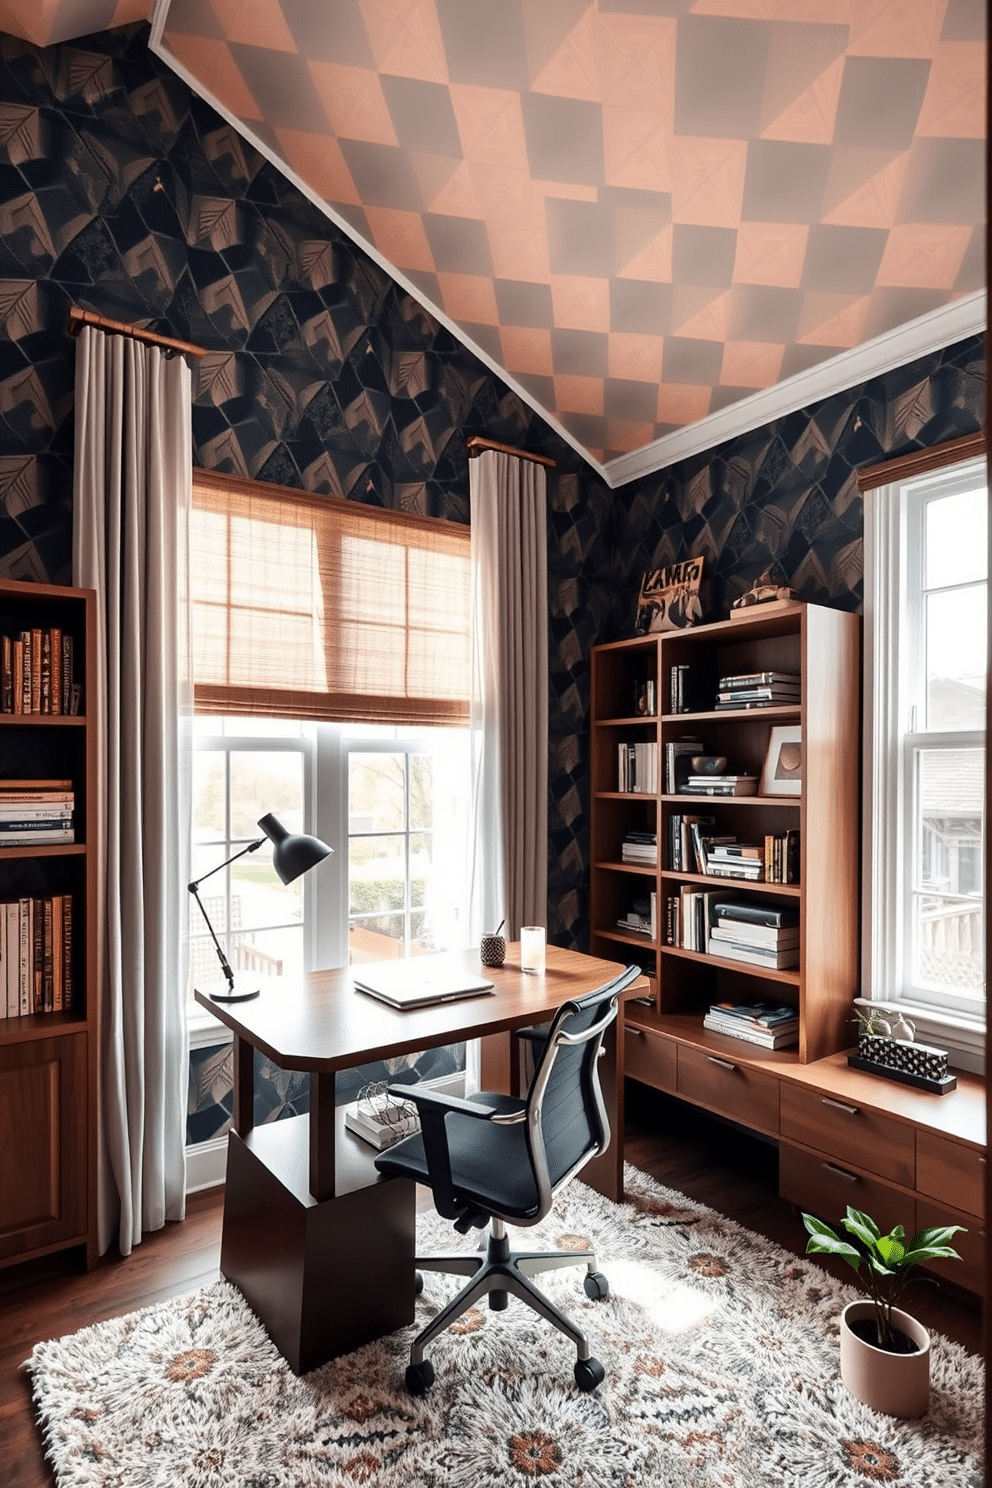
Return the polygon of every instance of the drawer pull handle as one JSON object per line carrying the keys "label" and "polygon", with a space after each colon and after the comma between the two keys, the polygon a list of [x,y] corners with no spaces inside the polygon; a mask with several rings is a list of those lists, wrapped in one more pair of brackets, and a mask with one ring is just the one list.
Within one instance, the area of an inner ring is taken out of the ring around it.
{"label": "drawer pull handle", "polygon": [[734,1063],[714,1056],[707,1056],[708,1060],[721,1068],[731,1072],[736,1072],[738,1068]]}
{"label": "drawer pull handle", "polygon": [[644,1030],[626,1024],[625,1029],[626,1033],[630,1034],[637,1037],[642,1038],[646,1036]]}
{"label": "drawer pull handle", "polygon": [[987,1165],[987,1159],[986,1155],[979,1155],[978,1161],[982,1165]]}
{"label": "drawer pull handle", "polygon": [[821,1098],[821,1103],[827,1106],[840,1110],[849,1115],[854,1116],[859,1114],[859,1108],[831,1098]]}
{"label": "drawer pull handle", "polygon": [[978,1234],[979,1238],[983,1239],[983,1240],[987,1238],[987,1230],[983,1229],[979,1229]]}
{"label": "drawer pull handle", "polygon": [[830,1163],[824,1162],[821,1165],[824,1170],[850,1183],[856,1183],[860,1181],[858,1176],[847,1171]]}

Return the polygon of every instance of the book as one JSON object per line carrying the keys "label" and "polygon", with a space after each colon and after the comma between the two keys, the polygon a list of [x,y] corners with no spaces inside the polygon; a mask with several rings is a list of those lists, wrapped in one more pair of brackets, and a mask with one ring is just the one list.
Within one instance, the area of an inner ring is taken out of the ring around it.
{"label": "book", "polygon": [[22,1015],[35,1011],[32,960],[33,934],[31,920],[31,908],[32,900],[23,896],[19,901],[19,956],[20,1006]]}
{"label": "book", "polygon": [[801,685],[801,675],[774,671],[765,671],[740,674],[727,675],[720,677],[718,685],[721,690],[763,686],[779,683]]}
{"label": "book", "polygon": [[72,703],[74,676],[74,637],[70,634],[63,634],[62,639],[62,714],[69,715],[72,711]]}
{"label": "book", "polygon": [[67,893],[62,896],[63,900],[63,930],[62,935],[63,957],[63,1005],[66,1010],[75,1010],[75,999],[72,969],[72,915],[73,897],[71,893]]}
{"label": "book", "polygon": [[11,985],[9,974],[10,960],[8,953],[6,909],[3,905],[4,913],[0,918],[0,1018],[16,1017],[19,1012],[19,990],[17,980]]}
{"label": "book", "polygon": [[770,1028],[793,1024],[798,1025],[799,1017],[797,1010],[790,1004],[775,1004],[760,999],[751,1002],[737,1003],[727,1001],[709,1004],[709,1013],[719,1017],[731,1017],[746,1023],[751,1023]]}
{"label": "book", "polygon": [[415,1107],[407,1103],[400,1103],[390,1100],[378,1110],[374,1110],[369,1102],[359,1100],[345,1105],[344,1125],[378,1150],[384,1150],[420,1129],[420,1124]]}
{"label": "book", "polygon": [[60,825],[70,825],[72,818],[72,801],[48,803],[33,803],[13,802],[8,804],[7,799],[0,793],[0,824],[22,823],[27,824],[54,822]]}
{"label": "book", "polygon": [[53,902],[51,898],[45,898],[42,902],[42,1010],[47,1013],[54,1011],[53,913]]}
{"label": "book", "polygon": [[60,715],[62,711],[62,634],[60,628],[52,628],[49,633],[50,637],[51,665],[51,714]]}
{"label": "book", "polygon": [[51,633],[48,629],[40,631],[40,706],[38,711],[43,715],[50,715],[52,710],[51,703],[51,688],[52,680],[51,657]]}
{"label": "book", "polygon": [[32,633],[29,629],[20,633],[20,639],[23,657],[22,696],[20,711],[24,714],[31,714],[31,669],[32,647]]}
{"label": "book", "polygon": [[703,1028],[758,1046],[769,1049],[786,1048],[798,1043],[798,1029],[778,1033],[759,1030],[742,1024],[733,1025],[732,1020],[726,1023],[707,1013],[703,1020]]}
{"label": "book", "polygon": [[23,682],[24,652],[23,641],[19,638],[12,641],[13,697],[13,713],[18,714],[23,714]]}
{"label": "book", "polygon": [[38,714],[42,712],[41,700],[42,656],[42,631],[38,628],[33,628],[31,632],[31,705],[29,711],[33,714]]}
{"label": "book", "polygon": [[798,967],[800,959],[800,950],[798,946],[779,950],[768,950],[743,943],[722,940],[713,942],[713,953],[723,959],[778,970],[786,970]]}
{"label": "book", "polygon": [[799,925],[799,910],[797,906],[788,906],[768,905],[732,900],[722,900],[714,907],[717,918],[726,918],[732,920],[739,920],[759,925],[791,927]]}
{"label": "book", "polygon": [[733,938],[742,943],[777,949],[793,946],[799,944],[800,932],[799,927],[764,926],[718,916],[714,933],[720,932],[721,938]]}
{"label": "book", "polygon": [[49,845],[74,842],[74,830],[71,826],[67,828],[54,827],[50,830],[45,830],[42,824],[36,829],[28,830],[20,829],[2,834],[2,846],[27,845]]}

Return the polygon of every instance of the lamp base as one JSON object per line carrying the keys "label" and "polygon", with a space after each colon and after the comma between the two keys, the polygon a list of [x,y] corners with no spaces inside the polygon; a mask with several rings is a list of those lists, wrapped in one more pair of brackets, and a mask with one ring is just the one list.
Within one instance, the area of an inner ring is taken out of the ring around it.
{"label": "lamp base", "polygon": [[232,990],[220,991],[208,990],[207,995],[213,1002],[237,1002],[250,1000],[260,995],[260,987],[248,990]]}

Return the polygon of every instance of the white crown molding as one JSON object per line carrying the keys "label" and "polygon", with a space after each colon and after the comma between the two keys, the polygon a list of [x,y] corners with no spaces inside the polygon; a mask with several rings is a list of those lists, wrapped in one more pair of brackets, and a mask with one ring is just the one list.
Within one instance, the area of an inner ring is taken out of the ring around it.
{"label": "white crown molding", "polygon": [[982,290],[945,305],[740,401],[606,464],[604,473],[612,490],[668,467],[689,456],[705,452],[754,429],[986,329],[986,291]]}
{"label": "white crown molding", "polygon": [[157,0],[149,42],[149,49],[188,85],[192,91],[202,98],[352,241],[396,283],[420,304],[465,347],[527,405],[609,485],[610,481],[604,466],[521,385],[420,289],[389,261],[321,196],[317,193],[241,119],[216,98],[160,41],[171,0]]}

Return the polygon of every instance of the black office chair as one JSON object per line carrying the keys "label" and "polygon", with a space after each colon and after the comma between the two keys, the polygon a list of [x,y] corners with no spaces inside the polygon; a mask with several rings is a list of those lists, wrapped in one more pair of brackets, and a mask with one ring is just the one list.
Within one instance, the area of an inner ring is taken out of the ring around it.
{"label": "black office chair", "polygon": [[419,1269],[467,1276],[471,1279],[414,1340],[405,1382],[411,1394],[422,1395],[434,1381],[434,1368],[424,1355],[427,1345],[486,1293],[492,1310],[504,1309],[512,1293],[569,1337],[576,1346],[575,1380],[581,1390],[592,1390],[605,1378],[602,1364],[591,1356],[586,1336],[529,1279],[545,1270],[586,1263],[585,1292],[594,1300],[608,1295],[608,1282],[597,1270],[594,1251],[510,1252],[505,1225],[534,1226],[549,1213],[556,1193],[610,1143],[610,1132],[596,1068],[604,1033],[616,1016],[620,994],[642,973],[638,966],[631,966],[606,986],[563,1004],[554,1017],[525,1100],[487,1091],[462,1099],[404,1084],[391,1093],[417,1105],[422,1129],[377,1157],[375,1166],[385,1174],[407,1177],[432,1188],[436,1210],[463,1233],[490,1225],[488,1250],[416,1258]]}

